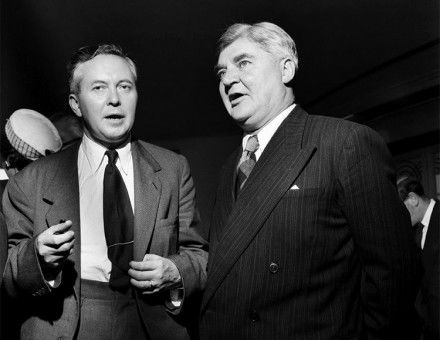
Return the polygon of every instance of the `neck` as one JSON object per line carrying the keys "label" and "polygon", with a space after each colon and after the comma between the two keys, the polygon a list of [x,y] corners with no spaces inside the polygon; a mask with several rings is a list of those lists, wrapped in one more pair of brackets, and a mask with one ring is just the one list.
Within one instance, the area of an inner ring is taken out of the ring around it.
{"label": "neck", "polygon": [[246,133],[251,134],[256,134],[260,131],[271,122],[285,110],[294,103],[293,100],[292,102],[288,102],[278,108],[278,110],[275,114],[268,116],[268,119],[259,127],[252,129],[246,129],[245,125],[244,127],[243,125],[242,128]]}
{"label": "neck", "polygon": [[102,146],[107,149],[116,149],[121,148],[128,144],[131,140],[131,136],[130,134],[126,136],[123,140],[117,141],[104,141],[92,136],[88,133],[86,133],[86,136],[90,139],[96,143],[101,145]]}

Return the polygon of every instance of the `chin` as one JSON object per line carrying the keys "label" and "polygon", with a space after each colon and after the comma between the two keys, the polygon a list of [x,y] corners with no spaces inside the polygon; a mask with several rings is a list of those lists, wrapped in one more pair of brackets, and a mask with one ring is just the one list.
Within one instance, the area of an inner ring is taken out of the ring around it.
{"label": "chin", "polygon": [[122,142],[126,140],[129,136],[131,134],[127,133],[125,134],[108,134],[104,136],[103,136],[106,142],[113,144]]}
{"label": "chin", "polygon": [[241,126],[245,123],[244,122],[248,120],[251,116],[251,114],[246,110],[236,108],[231,110],[230,115],[234,120],[235,121]]}

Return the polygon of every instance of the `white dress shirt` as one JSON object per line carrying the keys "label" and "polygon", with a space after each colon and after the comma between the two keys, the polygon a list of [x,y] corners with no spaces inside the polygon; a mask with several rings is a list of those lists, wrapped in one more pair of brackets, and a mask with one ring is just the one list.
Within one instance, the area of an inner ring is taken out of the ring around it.
{"label": "white dress shirt", "polygon": [[[97,281],[108,282],[110,278],[110,274],[112,266],[107,254],[107,247],[104,230],[103,209],[103,181],[105,168],[108,162],[107,156],[105,156],[106,148],[90,139],[84,134],[78,153],[78,170],[80,205],[81,260],[81,279],[93,280]],[[129,143],[123,147],[117,150],[119,156],[116,162],[116,165],[121,174],[127,189],[132,207],[134,212],[134,185],[133,164],[131,152],[131,144]]]}
{"label": "white dress shirt", "polygon": [[251,136],[256,135],[258,139],[259,147],[255,153],[256,160],[258,161],[265,148],[281,124],[287,117],[291,111],[292,111],[296,104],[292,104],[280,113],[263,127],[256,133],[245,134],[243,138],[242,143],[243,151],[245,148],[248,140]]}
{"label": "white dress shirt", "polygon": [[421,222],[421,224],[423,225],[422,234],[421,247],[423,250],[425,242],[429,224],[433,210],[435,203],[436,203],[434,199],[431,199],[428,207]]}

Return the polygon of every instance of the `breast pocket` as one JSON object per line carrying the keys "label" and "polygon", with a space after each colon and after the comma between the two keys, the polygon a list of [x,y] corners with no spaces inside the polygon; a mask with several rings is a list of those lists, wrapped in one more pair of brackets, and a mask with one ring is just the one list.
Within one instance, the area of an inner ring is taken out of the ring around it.
{"label": "breast pocket", "polygon": [[313,187],[311,188],[291,188],[287,191],[285,196],[289,198],[293,198],[310,197],[319,197],[323,191],[324,190],[318,187]]}

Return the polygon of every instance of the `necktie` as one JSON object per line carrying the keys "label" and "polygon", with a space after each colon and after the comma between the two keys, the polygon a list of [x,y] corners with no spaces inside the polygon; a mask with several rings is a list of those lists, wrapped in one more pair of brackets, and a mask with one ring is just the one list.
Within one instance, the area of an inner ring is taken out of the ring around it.
{"label": "necktie", "polygon": [[236,188],[236,198],[250,174],[252,170],[256,163],[256,158],[255,153],[259,147],[258,139],[256,135],[252,135],[247,142],[241,158],[239,164],[237,175]]}
{"label": "necktie", "polygon": [[417,223],[415,226],[414,235],[416,243],[419,249],[422,249],[421,243],[422,241],[423,229],[424,225],[421,223]]}
{"label": "necktie", "polygon": [[117,150],[107,150],[105,154],[108,158],[108,163],[105,169],[104,175],[103,196],[104,229],[108,250],[108,256],[112,264],[112,267],[109,284],[111,288],[118,290],[123,290],[129,287],[129,278],[128,274],[129,264],[133,257],[133,233],[134,217],[127,189],[120,173],[116,166],[116,162],[118,155]]}

